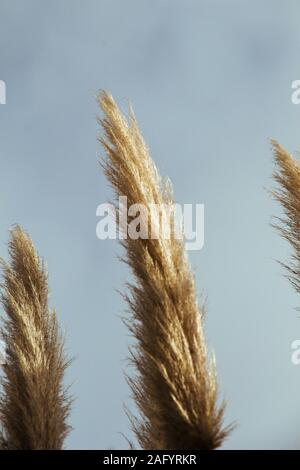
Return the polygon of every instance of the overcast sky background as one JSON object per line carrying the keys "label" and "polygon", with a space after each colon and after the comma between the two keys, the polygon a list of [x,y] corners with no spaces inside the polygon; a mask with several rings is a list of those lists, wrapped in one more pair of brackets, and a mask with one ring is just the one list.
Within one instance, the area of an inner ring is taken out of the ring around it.
{"label": "overcast sky background", "polygon": [[190,252],[191,264],[195,270],[199,294],[207,296],[207,337],[216,354],[221,396],[228,400],[226,421],[237,421],[237,427],[223,447],[229,449],[300,448],[300,368],[291,364],[291,341],[300,338],[300,323],[295,308],[300,304],[275,260],[286,260],[290,250],[269,225],[273,214],[280,215],[279,207],[268,196],[273,168],[269,138],[274,137],[291,151],[300,149],[300,106],[291,104],[291,81],[300,78],[300,5],[296,0],[193,0],[26,0],[0,0],[0,78],[7,84],[7,104],[0,107],[0,256],[7,258],[8,229],[13,223],[20,223],[29,231],[40,253],[47,261],[50,275],[51,303],[57,307],[63,328],[67,331],[68,352],[75,357],[67,378],[76,397],[71,418],[74,429],[67,439],[67,447],[77,449],[128,448],[123,435],[133,438],[123,405],[132,405],[123,372],[128,372],[127,355],[130,338],[120,319],[126,308],[118,292],[130,278],[130,272],[116,258],[122,252],[115,241],[99,241],[96,237],[96,206],[112,196],[97,162],[102,150],[96,140],[96,106],[94,95],[99,88],[110,90],[125,110],[128,98],[132,102],[143,133],[161,173],[172,178],[177,203],[205,203],[205,246],[200,252]]}

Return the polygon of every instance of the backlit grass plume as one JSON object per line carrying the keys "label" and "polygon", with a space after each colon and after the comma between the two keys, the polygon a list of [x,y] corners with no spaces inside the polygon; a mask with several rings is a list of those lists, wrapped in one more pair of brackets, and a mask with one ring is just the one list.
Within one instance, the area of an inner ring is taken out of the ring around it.
{"label": "backlit grass plume", "polygon": [[0,417],[2,429],[2,448],[27,450],[44,449],[61,449],[69,429],[67,422],[70,406],[70,400],[62,382],[67,362],[64,353],[63,342],[59,329],[55,312],[48,308],[48,289],[47,274],[43,263],[37,254],[30,238],[18,225],[12,230],[9,245],[10,264],[2,262],[4,282],[2,288],[2,304],[6,314],[2,331],[2,336],[5,346],[5,359],[0,400]]}
{"label": "backlit grass plume", "polygon": [[[202,450],[215,449],[221,445],[230,428],[223,428],[224,403],[219,407],[217,403],[217,384],[214,364],[208,355],[203,329],[203,311],[198,307],[193,274],[192,276],[182,242],[173,235],[167,240],[160,236],[156,239],[123,239],[122,243],[126,250],[126,261],[133,271],[135,283],[129,286],[131,295],[126,296],[132,315],[128,323],[137,341],[137,347],[131,354],[138,375],[129,381],[141,415],[140,420],[132,418],[133,428],[141,447],[145,449],[198,449]],[[114,189],[116,197],[127,196],[128,207],[136,203],[145,205],[149,214],[152,203],[160,206],[162,215],[174,204],[169,185],[162,182],[142,137],[131,109],[128,121],[120,112],[111,95],[101,91],[97,98],[105,117],[99,120],[105,133],[100,138],[108,157],[102,163],[106,175]]]}
{"label": "backlit grass plume", "polygon": [[279,144],[272,139],[272,144],[277,168],[274,174],[274,179],[278,184],[278,188],[272,192],[275,198],[282,205],[285,216],[282,218],[278,218],[278,223],[276,227],[285,239],[289,241],[293,249],[291,261],[288,265],[284,264],[288,274],[288,278],[297,292],[300,292],[300,163],[297,161]]}

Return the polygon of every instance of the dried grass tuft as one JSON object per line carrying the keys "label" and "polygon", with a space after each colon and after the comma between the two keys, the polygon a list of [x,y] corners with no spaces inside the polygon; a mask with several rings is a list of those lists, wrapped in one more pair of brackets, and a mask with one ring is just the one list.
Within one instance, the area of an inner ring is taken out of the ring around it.
{"label": "dried grass tuft", "polygon": [[63,385],[64,372],[69,363],[65,357],[63,340],[59,328],[55,311],[48,310],[48,287],[47,274],[43,263],[37,254],[30,238],[21,227],[17,226],[12,230],[9,244],[10,264],[2,262],[4,281],[2,288],[2,304],[6,314],[2,331],[2,336],[5,346],[5,359],[0,400],[0,414],[2,429],[1,448],[6,449],[36,450],[41,449],[62,449],[65,438],[69,430],[67,422],[71,401]]}
{"label": "dried grass tuft", "polygon": [[300,163],[296,160],[276,141],[272,140],[271,142],[274,154],[276,169],[273,176],[279,187],[272,192],[274,197],[282,206],[285,217],[277,217],[277,223],[273,225],[280,233],[291,245],[293,249],[293,253],[289,264],[280,263],[287,269],[287,277],[297,292],[300,292]]}
{"label": "dried grass tuft", "polygon": [[[126,296],[132,316],[127,323],[138,343],[131,356],[137,372],[137,377],[129,379],[134,398],[140,412],[141,420],[132,418],[133,428],[142,449],[190,449],[211,450],[219,447],[232,427],[223,428],[224,404],[217,405],[217,382],[214,362],[208,354],[203,328],[203,309],[198,306],[194,278],[191,273],[182,241],[175,238],[165,239],[161,237],[157,239],[126,239],[121,241],[126,251],[126,261],[132,270],[135,280],[134,284],[129,285],[130,295]],[[123,116],[110,94],[102,92],[97,95],[98,102],[106,117],[98,120],[105,133],[99,138],[108,156],[102,163],[104,171],[114,190],[116,197],[127,196],[129,206],[136,203],[145,205],[150,211],[151,204],[172,206],[173,199],[169,185],[162,181],[142,137],[132,110],[128,120]]]}

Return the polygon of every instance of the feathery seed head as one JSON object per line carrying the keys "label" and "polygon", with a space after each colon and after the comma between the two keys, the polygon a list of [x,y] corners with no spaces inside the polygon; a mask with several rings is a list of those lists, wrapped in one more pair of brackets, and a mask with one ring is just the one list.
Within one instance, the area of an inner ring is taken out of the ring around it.
{"label": "feathery seed head", "polygon": [[62,338],[59,329],[55,312],[48,308],[48,287],[47,274],[43,263],[37,254],[30,238],[21,227],[17,226],[12,230],[9,245],[10,264],[2,262],[4,282],[2,288],[2,304],[6,314],[1,334],[5,345],[5,360],[0,398],[0,416],[2,427],[2,448],[27,450],[46,449],[61,449],[69,428],[66,422],[70,409],[70,399],[62,383],[65,370],[68,364],[65,358]]}
{"label": "feathery seed head", "polygon": [[[214,364],[208,356],[203,327],[203,313],[197,302],[194,278],[190,270],[183,242],[172,236],[167,239],[138,238],[134,240],[129,237],[121,241],[126,251],[126,261],[133,271],[135,283],[130,286],[130,295],[125,296],[133,316],[127,323],[137,342],[131,358],[137,370],[137,377],[128,380],[141,415],[141,421],[131,418],[133,428],[142,449],[214,449],[220,446],[231,429],[223,427],[224,404],[217,406],[217,382]],[[107,154],[107,159],[102,161],[102,167],[115,192],[116,198],[127,195],[128,205],[142,204],[150,210],[152,204],[159,205],[163,211],[174,204],[169,182],[162,181],[142,137],[137,122],[131,108],[128,120],[123,116],[110,94],[101,91],[96,98],[104,113],[104,118],[98,120],[104,132],[99,138]]]}

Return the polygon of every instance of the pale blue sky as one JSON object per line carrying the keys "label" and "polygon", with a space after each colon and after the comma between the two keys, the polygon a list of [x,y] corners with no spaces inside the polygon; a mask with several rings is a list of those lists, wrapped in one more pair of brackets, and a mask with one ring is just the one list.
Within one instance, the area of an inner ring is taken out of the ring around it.
{"label": "pale blue sky", "polygon": [[5,257],[9,226],[19,222],[30,232],[39,251],[48,262],[51,288],[51,303],[56,306],[67,335],[70,354],[76,356],[68,375],[76,399],[71,419],[74,429],[67,441],[68,448],[127,448],[122,434],[132,437],[122,405],[131,403],[123,372],[128,371],[127,350],[131,340],[119,317],[124,314],[125,305],[117,292],[131,276],[127,268],[116,259],[121,250],[114,241],[99,241],[96,237],[96,206],[112,196],[97,163],[101,150],[96,140],[96,106],[94,95],[98,88],[109,89],[122,106],[131,100],[144,135],[161,173],[172,178],[177,201],[181,203],[204,203],[206,214],[205,246],[202,251],[189,253],[196,274],[198,291],[208,297],[207,336],[216,353],[221,395],[228,399],[227,421],[236,420],[239,425],[225,444],[225,448],[300,448],[300,368],[290,364],[290,342],[300,337],[300,323],[295,308],[300,304],[274,259],[286,259],[290,249],[269,226],[272,214],[279,214],[279,207],[270,200],[266,190],[271,186],[272,160],[268,138],[275,137],[290,150],[300,149],[300,107],[291,103],[291,81],[300,78],[300,7],[296,0],[63,0],[0,0],[0,78],[7,84],[7,104],[0,107],[0,255]]}

